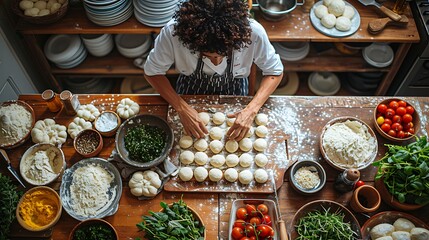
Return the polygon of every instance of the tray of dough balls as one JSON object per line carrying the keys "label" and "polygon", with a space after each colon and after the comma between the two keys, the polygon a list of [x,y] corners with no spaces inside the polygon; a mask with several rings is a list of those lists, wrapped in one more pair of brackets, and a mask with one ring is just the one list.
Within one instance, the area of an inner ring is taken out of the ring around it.
{"label": "tray of dough balls", "polygon": [[210,106],[210,111],[207,110],[207,106],[193,106],[199,113],[200,118],[204,121],[209,132],[204,138],[196,139],[185,134],[176,112],[170,107],[168,119],[175,135],[174,147],[170,155],[171,162],[180,168],[178,174],[170,179],[164,186],[164,190],[176,192],[190,192],[194,191],[215,192],[237,192],[270,193],[274,191],[271,175],[273,175],[278,188],[283,182],[283,178],[289,162],[287,154],[286,137],[282,132],[276,129],[274,117],[269,114],[269,110],[262,108],[255,118],[251,128],[245,137],[241,141],[229,140],[226,136],[227,131],[233,124],[236,119],[227,117],[227,113],[232,113],[240,110],[243,106],[216,105],[218,106]]}
{"label": "tray of dough balls", "polygon": [[359,29],[360,25],[360,16],[355,7],[346,1],[342,0],[322,0],[315,3],[311,9],[310,14],[310,18],[311,22],[316,29],[320,32],[328,36],[335,37],[344,37],[349,36],[353,34]]}

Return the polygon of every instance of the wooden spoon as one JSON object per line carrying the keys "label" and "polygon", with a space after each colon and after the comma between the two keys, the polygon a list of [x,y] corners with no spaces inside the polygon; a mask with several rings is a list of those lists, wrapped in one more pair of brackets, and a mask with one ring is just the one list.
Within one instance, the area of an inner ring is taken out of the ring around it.
{"label": "wooden spoon", "polygon": [[399,26],[400,27],[404,27],[408,25],[409,20],[405,15],[401,15],[401,19],[399,21],[395,21],[388,17],[376,19],[368,23],[368,31],[373,34],[377,34],[381,32],[383,29],[389,25]]}

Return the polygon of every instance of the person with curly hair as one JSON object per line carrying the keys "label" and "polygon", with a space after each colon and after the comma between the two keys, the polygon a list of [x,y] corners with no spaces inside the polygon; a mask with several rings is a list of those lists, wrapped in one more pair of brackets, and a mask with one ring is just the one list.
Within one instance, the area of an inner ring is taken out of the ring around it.
{"label": "person with curly hair", "polygon": [[[265,30],[256,20],[250,19],[247,7],[247,1],[239,0],[187,0],[182,3],[170,22],[165,25],[161,30],[155,41],[154,47],[149,54],[144,66],[145,78],[164,99],[177,111],[186,133],[197,138],[203,137],[209,132],[198,115],[198,112],[183,100],[179,95],[248,95],[248,78],[253,62],[261,69],[263,76],[259,89],[246,107],[239,112],[228,114],[228,117],[237,118],[227,133],[229,139],[241,140],[249,130],[258,111],[277,87],[283,77],[283,66],[279,56],[275,51],[269,40]],[[165,75],[173,64],[180,74],[174,89]]]}

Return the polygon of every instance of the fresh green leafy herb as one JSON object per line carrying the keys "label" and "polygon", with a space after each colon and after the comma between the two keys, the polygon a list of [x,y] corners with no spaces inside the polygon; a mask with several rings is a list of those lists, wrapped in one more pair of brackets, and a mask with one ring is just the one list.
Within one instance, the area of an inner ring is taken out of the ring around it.
{"label": "fresh green leafy herb", "polygon": [[382,178],[388,190],[398,201],[402,203],[419,204],[423,205],[429,203],[429,144],[425,135],[421,137],[416,137],[416,141],[405,146],[402,146],[387,144],[388,150],[383,158],[373,163],[373,165],[378,167],[378,171],[376,175],[376,180],[381,179]]}
{"label": "fresh green leafy herb", "polygon": [[129,153],[129,157],[134,160],[140,162],[149,162],[159,157],[164,149],[166,142],[166,135],[164,131],[160,128],[155,126],[143,125],[139,125],[133,127],[129,129],[124,138],[125,143],[125,147]]}
{"label": "fresh green leafy herb", "polygon": [[87,225],[80,228],[75,231],[73,238],[73,240],[116,240],[116,237],[114,232],[112,228],[104,224],[100,223],[94,223],[96,224]]}
{"label": "fresh green leafy herb", "polygon": [[318,240],[322,239],[339,240],[347,240],[356,239],[358,235],[353,230],[350,223],[344,222],[344,213],[338,212],[330,213],[329,208],[322,211],[316,210],[308,213],[298,221],[298,225],[295,226],[299,236],[296,240]]}
{"label": "fresh green leafy herb", "polygon": [[145,231],[145,239],[154,240],[204,240],[204,228],[198,220],[194,218],[195,217],[181,198],[179,201],[174,203],[170,206],[164,202],[159,203],[164,210],[161,212],[157,212],[149,211],[150,215],[148,216],[143,216],[143,221],[137,224],[139,231]]}
{"label": "fresh green leafy herb", "polygon": [[21,191],[17,191],[17,187],[12,182],[8,176],[5,176],[0,173],[0,231],[0,240],[7,239],[7,235],[10,229],[10,225],[15,218],[15,213],[18,202],[23,193]]}

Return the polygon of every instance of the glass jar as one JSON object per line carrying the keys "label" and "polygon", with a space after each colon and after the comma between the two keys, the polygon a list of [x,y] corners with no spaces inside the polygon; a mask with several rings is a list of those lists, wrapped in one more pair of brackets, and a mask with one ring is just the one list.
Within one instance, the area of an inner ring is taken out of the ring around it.
{"label": "glass jar", "polygon": [[60,93],[60,98],[64,105],[66,112],[67,115],[76,115],[77,113],[78,108],[80,107],[80,103],[77,97],[77,95],[73,95],[69,90],[65,90]]}
{"label": "glass jar", "polygon": [[343,193],[348,192],[353,190],[355,183],[359,180],[360,176],[360,172],[356,169],[351,168],[353,169],[347,169],[338,175],[334,183],[334,188],[339,192]]}
{"label": "glass jar", "polygon": [[58,96],[53,90],[49,89],[46,89],[42,94],[42,99],[46,102],[48,109],[52,112],[57,112],[61,110],[62,104]]}

